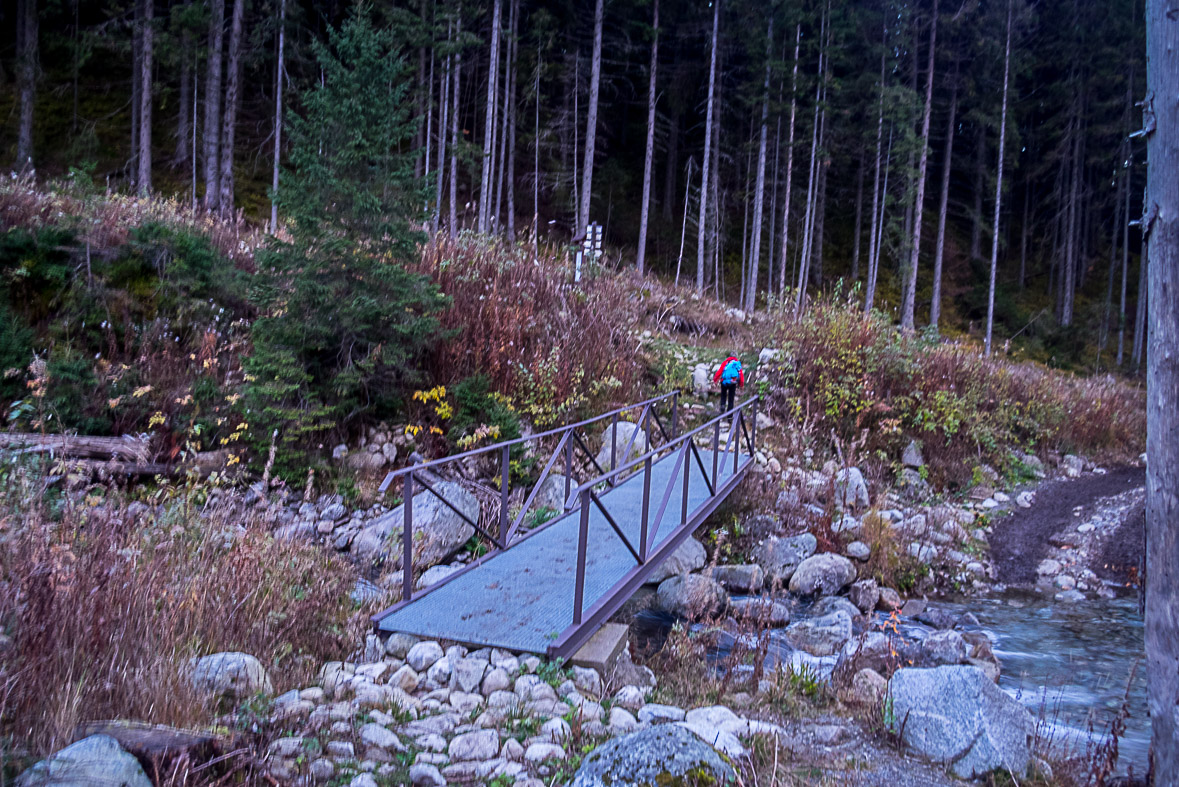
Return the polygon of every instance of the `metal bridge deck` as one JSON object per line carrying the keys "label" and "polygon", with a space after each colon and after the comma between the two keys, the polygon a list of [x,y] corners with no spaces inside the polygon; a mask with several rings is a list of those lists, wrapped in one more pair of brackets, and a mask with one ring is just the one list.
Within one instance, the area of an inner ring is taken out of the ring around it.
{"label": "metal bridge deck", "polygon": [[[451,580],[376,620],[378,630],[541,654],[552,651],[554,643],[570,625],[574,609],[575,580],[581,513],[577,508]],[[678,472],[664,520],[649,545],[648,554],[657,554],[662,546],[667,554],[675,548],[669,541],[683,542],[698,522],[724,500],[749,465],[749,454],[740,454],[736,476],[731,454],[720,459],[714,496],[697,474],[688,485],[688,522],[681,522],[683,471]],[[584,605],[588,611],[611,594],[629,596],[637,584],[631,581],[625,589],[618,585],[637,565],[635,558],[619,538],[597,506],[590,506],[585,577]],[[643,500],[643,472],[636,473],[600,495],[620,529],[637,549],[639,543]],[[651,519],[676,466],[674,454],[651,465]],[[654,570],[659,560],[648,560],[634,580],[639,582]],[[700,450],[700,460],[711,471],[713,452]]]}

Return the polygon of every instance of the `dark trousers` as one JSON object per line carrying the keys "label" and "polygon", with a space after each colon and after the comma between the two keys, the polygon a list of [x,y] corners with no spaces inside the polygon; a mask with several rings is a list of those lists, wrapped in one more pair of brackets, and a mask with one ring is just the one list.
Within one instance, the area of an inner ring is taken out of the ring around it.
{"label": "dark trousers", "polygon": [[735,403],[735,395],[737,387],[736,383],[730,383],[728,384],[722,383],[720,387],[721,395],[721,411],[726,412],[732,409]]}

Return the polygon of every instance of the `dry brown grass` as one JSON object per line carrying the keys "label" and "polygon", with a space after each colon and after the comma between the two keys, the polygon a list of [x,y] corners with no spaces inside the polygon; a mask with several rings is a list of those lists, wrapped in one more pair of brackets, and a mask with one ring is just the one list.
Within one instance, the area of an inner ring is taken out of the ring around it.
{"label": "dry brown grass", "polygon": [[452,301],[440,318],[444,334],[431,358],[428,370],[433,381],[446,384],[477,374],[488,375],[493,391],[511,396],[521,412],[541,427],[600,403],[626,400],[637,392],[641,369],[635,358],[635,344],[630,334],[639,316],[629,290],[621,278],[610,276],[588,278],[575,287],[570,280],[568,256],[557,246],[543,246],[536,257],[529,246],[465,234],[454,241],[440,235],[423,249],[420,260],[410,268],[429,277]]}
{"label": "dry brown grass", "polygon": [[899,332],[891,322],[879,314],[865,315],[853,304],[824,300],[813,305],[801,319],[784,321],[772,334],[772,343],[784,350],[784,358],[768,372],[767,410],[783,421],[798,423],[816,436],[848,442],[865,433],[869,436],[863,451],[871,461],[894,460],[911,438],[921,439],[931,481],[940,484],[967,484],[974,466],[986,461],[1003,470],[1013,449],[1086,453],[1098,457],[1137,456],[1145,440],[1145,415],[1143,390],[1110,377],[1084,378],[1036,365],[984,358],[976,346],[932,341]]}
{"label": "dry brown grass", "polygon": [[309,543],[276,542],[257,518],[228,504],[203,506],[203,489],[163,490],[148,511],[133,516],[124,495],[92,487],[86,494],[62,495],[46,487],[42,476],[7,463],[0,468],[0,626],[12,642],[0,655],[0,761],[4,747],[38,756],[70,742],[76,724],[89,719],[120,718],[179,725],[209,723],[215,702],[193,690],[183,668],[193,656],[235,649],[256,655],[268,669],[277,692],[306,684],[323,660],[345,656],[361,630],[348,597],[353,573],[340,559]]}

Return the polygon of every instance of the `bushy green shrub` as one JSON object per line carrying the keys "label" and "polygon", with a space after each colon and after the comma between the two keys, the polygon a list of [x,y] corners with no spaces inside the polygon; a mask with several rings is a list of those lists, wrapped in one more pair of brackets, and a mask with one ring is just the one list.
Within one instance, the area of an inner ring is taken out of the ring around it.
{"label": "bushy green shrub", "polygon": [[413,155],[401,151],[416,128],[409,115],[411,80],[399,46],[389,31],[374,27],[368,7],[358,7],[339,30],[329,28],[327,42],[312,45],[324,78],[304,96],[305,115],[290,115],[291,167],[283,172],[277,200],[290,229],[291,241],[273,239],[256,256],[259,272],[250,296],[261,314],[251,327],[254,350],[245,367],[250,375],[247,402],[263,445],[276,430],[281,449],[276,467],[282,475],[300,474],[300,453],[321,448],[330,430],[346,426],[363,415],[378,416],[392,409],[407,385],[415,381],[423,353],[439,335],[436,314],[446,301],[427,279],[404,268],[420,238],[412,220],[421,218],[425,182],[413,176]]}

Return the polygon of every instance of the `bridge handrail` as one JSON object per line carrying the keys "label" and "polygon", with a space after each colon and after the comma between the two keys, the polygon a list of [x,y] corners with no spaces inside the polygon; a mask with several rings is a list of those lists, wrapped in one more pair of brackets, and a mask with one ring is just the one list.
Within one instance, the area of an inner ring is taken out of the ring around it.
{"label": "bridge handrail", "polygon": [[757,404],[759,397],[753,396],[742,403],[689,431],[684,433],[660,446],[649,450],[640,456],[574,488],[565,502],[565,511],[570,511],[574,506],[572,502],[582,491],[589,490],[603,483],[608,483],[627,471],[644,464],[648,459],[652,459],[664,452],[671,453],[674,448],[684,442],[690,440],[707,429],[732,417],[737,413]]}
{"label": "bridge handrail", "polygon": [[416,473],[493,451],[499,451],[532,441],[537,441],[573,430],[579,429],[621,414],[627,411],[660,403],[668,399],[678,399],[681,392],[677,390],[639,402],[627,405],[597,416],[579,422],[558,427],[543,432],[468,450],[462,453],[439,458],[422,463],[408,465],[404,468],[387,473],[378,490],[378,494],[383,494],[396,479],[410,473]]}

